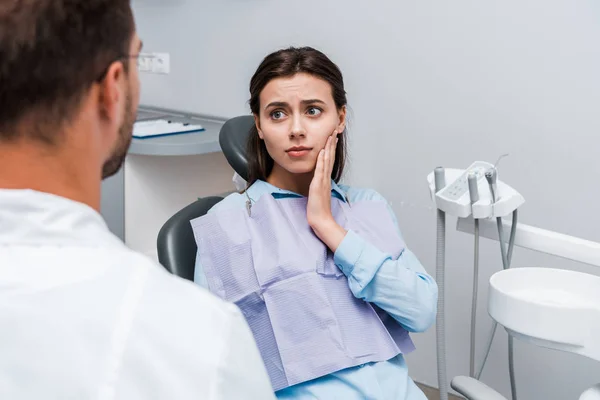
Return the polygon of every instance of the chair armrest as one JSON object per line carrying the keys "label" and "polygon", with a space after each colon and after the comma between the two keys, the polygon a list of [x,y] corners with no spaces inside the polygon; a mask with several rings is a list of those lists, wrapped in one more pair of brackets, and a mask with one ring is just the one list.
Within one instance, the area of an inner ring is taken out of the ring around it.
{"label": "chair armrest", "polygon": [[485,384],[473,378],[466,376],[458,376],[451,380],[451,387],[456,391],[467,398],[469,400],[507,400],[506,398]]}

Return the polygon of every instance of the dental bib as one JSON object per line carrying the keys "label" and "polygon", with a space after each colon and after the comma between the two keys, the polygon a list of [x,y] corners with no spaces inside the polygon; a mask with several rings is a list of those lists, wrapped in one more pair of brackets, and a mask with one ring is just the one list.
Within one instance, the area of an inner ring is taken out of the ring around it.
{"label": "dental bib", "polygon": [[[210,213],[191,222],[209,289],[224,300],[235,303],[242,311],[251,329],[275,391],[324,376],[340,370],[368,363],[388,360],[401,353],[408,353],[416,349],[407,331],[394,319],[378,307],[355,297],[349,288],[347,278],[334,262],[333,254],[316,236],[308,224],[306,214],[307,198],[292,197],[276,199],[271,194],[266,194],[248,208],[231,209]],[[384,203],[380,201],[361,201],[350,204],[332,197],[331,208],[335,221],[347,230],[351,230],[395,260],[401,255],[404,245]]]}

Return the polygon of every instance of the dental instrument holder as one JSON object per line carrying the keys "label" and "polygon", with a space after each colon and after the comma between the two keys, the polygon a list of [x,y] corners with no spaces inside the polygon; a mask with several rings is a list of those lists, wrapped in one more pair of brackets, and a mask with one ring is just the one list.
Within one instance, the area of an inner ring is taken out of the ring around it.
{"label": "dental instrument holder", "polygon": [[[438,219],[437,240],[437,263],[436,279],[440,289],[439,294],[437,328],[438,380],[441,400],[446,400],[448,396],[446,373],[444,307],[445,231],[446,212],[461,219],[472,218],[476,220],[483,219],[501,218],[509,215],[524,203],[524,198],[514,189],[502,182],[497,180],[497,171],[495,165],[486,162],[476,161],[466,170],[438,167],[427,177],[431,195],[437,210]],[[491,178],[493,182],[487,182]]]}
{"label": "dental instrument holder", "polygon": [[[500,217],[506,217],[523,204],[525,200],[517,191],[503,182],[496,179],[495,195],[497,202],[494,201],[484,174],[489,171],[495,171],[495,166],[491,163],[476,161],[466,170],[447,168],[443,169],[445,176],[445,180],[450,183],[437,192],[435,184],[434,172],[429,174],[428,181],[432,198],[437,208],[450,215],[462,218],[486,219]],[[468,178],[470,172],[476,177],[477,185],[478,201],[471,203]]]}
{"label": "dental instrument holder", "polygon": [[[551,268],[517,268],[504,270],[494,274],[490,280],[488,312],[494,321],[503,326],[510,336],[538,346],[575,353],[600,361],[600,346],[596,339],[600,330],[600,296],[595,288],[600,287],[600,279],[592,275]],[[511,238],[515,227],[517,233],[513,239],[516,246],[594,266],[600,267],[600,244],[582,239],[522,224],[517,224],[514,212],[525,201],[516,191],[497,179],[497,171],[492,164],[477,162],[466,170],[436,168],[428,177],[431,194],[440,215],[445,219],[445,212],[458,216],[457,231],[475,234],[474,219],[478,221],[480,235],[489,239],[507,241],[509,235],[499,236],[496,218],[513,214],[513,223],[504,222],[511,230]],[[469,400],[507,400],[502,395],[478,380],[467,376],[457,376],[452,379],[452,387]],[[578,400],[600,400],[600,383],[584,391]],[[457,184],[463,176],[467,177],[466,189],[469,193],[468,198],[458,196],[464,188]],[[441,185],[435,185],[435,179],[445,173],[445,180],[452,183],[440,190]],[[488,175],[483,180],[473,169],[484,167]],[[559,302],[568,286],[571,296],[561,300],[567,304]],[[560,294],[550,302],[546,300],[552,292]],[[440,239],[440,230],[438,224],[438,243],[445,243],[445,238]],[[456,197],[456,205],[447,198],[451,195]],[[477,197],[473,188],[477,181]],[[578,319],[575,310],[582,314]],[[445,353],[441,354],[445,365]],[[441,343],[442,350],[445,344]]]}

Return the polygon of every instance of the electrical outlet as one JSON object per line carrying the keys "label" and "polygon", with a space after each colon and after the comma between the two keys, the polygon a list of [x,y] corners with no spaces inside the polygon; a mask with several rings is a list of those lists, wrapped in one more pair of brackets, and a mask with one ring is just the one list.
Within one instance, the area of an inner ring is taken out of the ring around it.
{"label": "electrical outlet", "polygon": [[170,57],[169,53],[141,53],[138,58],[138,70],[141,72],[145,72],[159,74],[170,74]]}
{"label": "electrical outlet", "polygon": [[153,59],[152,72],[160,74],[170,74],[170,57],[169,53],[153,53],[154,57]]}
{"label": "electrical outlet", "polygon": [[150,72],[152,71],[153,63],[153,55],[148,53],[141,53],[139,56],[137,61],[138,65],[138,70],[141,72]]}

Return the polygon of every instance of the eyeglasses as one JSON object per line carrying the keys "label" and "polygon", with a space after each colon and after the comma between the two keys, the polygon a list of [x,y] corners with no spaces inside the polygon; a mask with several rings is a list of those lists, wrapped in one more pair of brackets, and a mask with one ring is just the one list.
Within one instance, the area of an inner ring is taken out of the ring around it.
{"label": "eyeglasses", "polygon": [[96,78],[95,82],[99,83],[103,81],[105,78],[111,65],[115,62],[119,61],[123,61],[127,60],[131,58],[135,58],[136,60],[136,67],[139,68],[139,60],[140,54],[136,54],[138,55],[125,55],[121,56],[114,60],[110,62],[108,66],[104,69],[101,75],[97,78]]}

